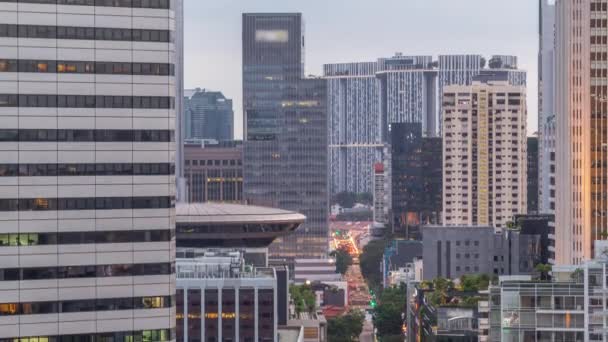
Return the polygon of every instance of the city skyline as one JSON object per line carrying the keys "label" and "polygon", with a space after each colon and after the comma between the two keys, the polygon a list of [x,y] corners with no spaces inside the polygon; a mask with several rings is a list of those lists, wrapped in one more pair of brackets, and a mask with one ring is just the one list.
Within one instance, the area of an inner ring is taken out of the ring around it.
{"label": "city skyline", "polygon": [[[526,0],[500,1],[475,0],[455,3],[438,0],[415,1],[406,3],[393,0],[383,0],[379,2],[350,4],[342,0],[326,3],[321,1],[293,2],[287,4],[274,0],[263,0],[245,4],[241,1],[231,0],[218,3],[185,1],[185,64],[187,72],[185,76],[186,88],[201,87],[222,92],[234,100],[235,122],[235,138],[242,138],[241,47],[239,43],[241,38],[241,14],[245,12],[301,12],[306,22],[306,74],[322,75],[323,64],[361,61],[374,61],[381,56],[392,56],[396,51],[408,55],[433,55],[435,60],[441,54],[516,55],[519,59],[519,67],[528,72],[528,136],[537,131],[538,2]],[[500,13],[500,16],[471,16],[470,13]],[[344,14],[339,16],[331,15],[339,12]]]}

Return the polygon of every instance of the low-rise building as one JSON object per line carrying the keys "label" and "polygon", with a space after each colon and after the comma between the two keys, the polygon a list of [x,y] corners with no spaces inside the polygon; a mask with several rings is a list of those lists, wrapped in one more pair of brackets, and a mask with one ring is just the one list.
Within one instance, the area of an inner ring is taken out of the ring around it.
{"label": "low-rise building", "polygon": [[479,303],[487,300],[487,293],[479,291],[460,291],[453,287],[447,287],[443,289],[434,288],[435,284],[427,285],[421,283],[408,286],[405,330],[408,342],[424,341],[429,342],[478,342],[480,333],[480,319],[485,316],[479,311]]}
{"label": "low-rise building", "polygon": [[286,235],[295,230],[306,218],[301,214],[279,209],[231,204],[209,203],[186,203],[177,205],[176,213],[177,277],[177,341],[278,341],[278,327],[286,325],[289,319],[288,268],[284,265],[268,266],[268,247],[277,237]]}
{"label": "low-rise building", "polygon": [[279,278],[274,268],[257,268],[245,264],[242,254],[238,252],[222,252],[193,259],[178,259],[176,263],[177,285],[176,301],[177,305],[177,324],[176,333],[178,341],[276,341],[279,311],[279,305],[286,305],[285,299],[281,300],[278,293],[278,287],[287,287],[287,277]]}
{"label": "low-rise building", "polygon": [[393,240],[385,249],[382,261],[382,269],[383,273],[384,287],[390,286],[395,279],[391,280],[391,274],[395,272],[399,272],[400,269],[407,268],[412,272],[412,280],[416,279],[414,264],[416,260],[422,259],[423,253],[423,245],[421,241],[403,240]]}
{"label": "low-rise building", "polygon": [[534,267],[541,262],[542,247],[541,242],[541,234],[528,234],[516,229],[497,230],[492,227],[466,226],[424,226],[423,231],[423,246],[424,280],[440,277],[454,279],[466,274],[514,275],[521,274],[530,274],[534,272]]}
{"label": "low-rise building", "polygon": [[503,341],[608,341],[608,323],[606,319],[606,313],[608,286],[606,279],[608,272],[608,244],[604,241],[595,241],[595,258],[580,265],[564,266],[555,266],[552,271],[550,280],[534,280],[530,277],[501,277],[498,285],[490,286],[490,341],[496,342]]}
{"label": "low-rise building", "polygon": [[216,202],[239,203],[243,202],[243,168],[242,164],[243,156],[242,141],[224,141],[220,142],[211,140],[189,140],[184,147],[184,172],[188,187],[188,202]]}
{"label": "low-rise building", "polygon": [[294,278],[295,283],[300,284],[317,282],[326,283],[324,282],[342,281],[342,276],[336,272],[336,267],[334,259],[295,259]]}

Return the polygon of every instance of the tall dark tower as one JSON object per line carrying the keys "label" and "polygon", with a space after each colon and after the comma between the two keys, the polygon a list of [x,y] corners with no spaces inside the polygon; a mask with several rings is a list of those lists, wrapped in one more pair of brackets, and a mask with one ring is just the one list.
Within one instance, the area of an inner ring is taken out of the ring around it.
{"label": "tall dark tower", "polygon": [[324,79],[304,78],[304,27],[301,14],[256,14],[243,14],[243,92],[244,124],[244,198],[251,204],[271,206],[302,213],[308,218],[295,234],[277,240],[271,247],[271,257],[289,259],[326,257],[328,249],[328,206],[326,84]]}

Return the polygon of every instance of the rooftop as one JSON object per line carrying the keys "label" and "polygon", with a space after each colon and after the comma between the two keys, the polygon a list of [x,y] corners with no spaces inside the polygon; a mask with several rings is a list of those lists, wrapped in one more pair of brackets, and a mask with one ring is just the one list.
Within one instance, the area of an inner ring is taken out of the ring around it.
{"label": "rooftop", "polygon": [[306,218],[304,215],[290,211],[265,207],[235,204],[215,203],[178,203],[176,207],[176,219],[178,223],[281,223],[303,223]]}

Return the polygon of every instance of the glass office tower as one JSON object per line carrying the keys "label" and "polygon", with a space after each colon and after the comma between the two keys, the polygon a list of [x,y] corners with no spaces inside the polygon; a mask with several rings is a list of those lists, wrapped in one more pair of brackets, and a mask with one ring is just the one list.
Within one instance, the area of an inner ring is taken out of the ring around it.
{"label": "glass office tower", "polygon": [[304,77],[304,47],[303,22],[301,14],[243,14],[243,96],[244,118],[244,197],[249,203],[276,207],[300,212],[307,217],[306,223],[293,235],[277,240],[271,247],[271,256],[292,259],[298,257],[326,257],[328,248],[327,223],[328,209],[327,152],[326,80]]}

